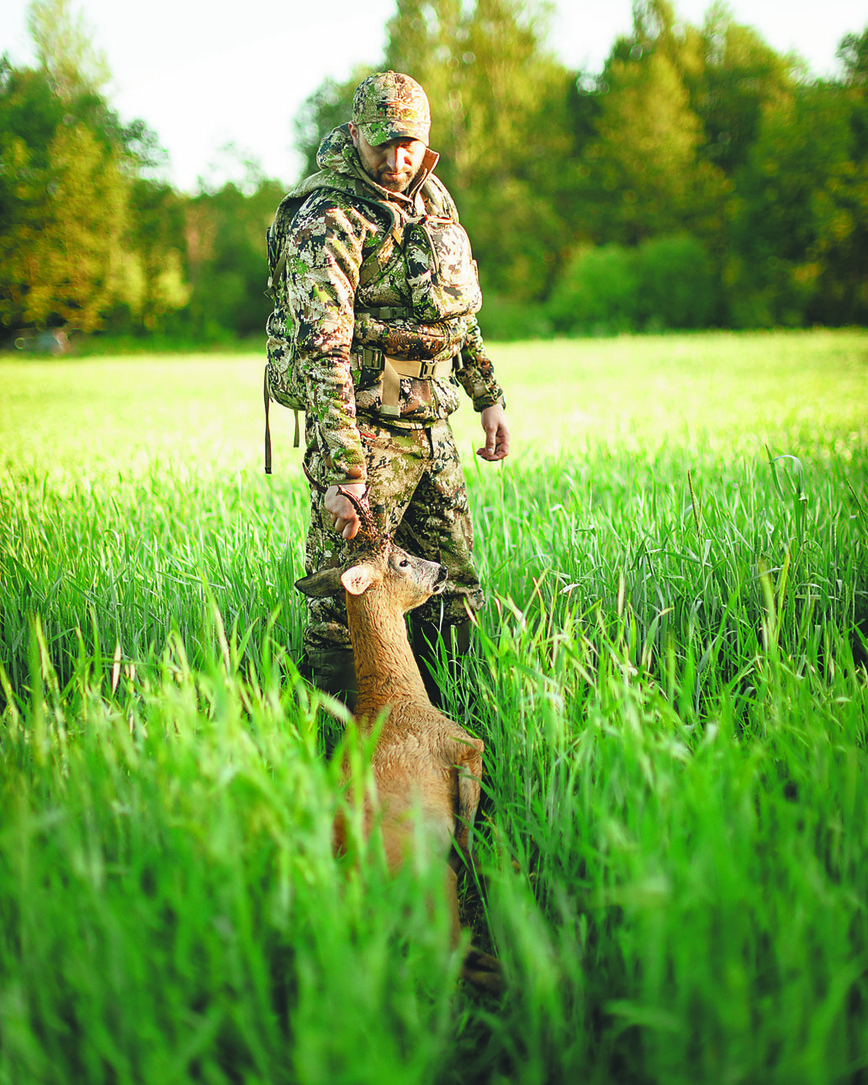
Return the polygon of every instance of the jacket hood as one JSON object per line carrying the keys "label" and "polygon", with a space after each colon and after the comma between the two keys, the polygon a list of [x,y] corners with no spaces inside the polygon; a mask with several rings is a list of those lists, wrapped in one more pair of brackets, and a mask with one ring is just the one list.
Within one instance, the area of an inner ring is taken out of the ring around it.
{"label": "jacket hood", "polygon": [[[317,183],[312,187],[320,187],[324,184],[333,187],[356,191],[359,182],[378,199],[395,200],[412,204],[413,198],[436,166],[439,155],[427,148],[422,166],[406,193],[397,193],[384,188],[375,182],[365,171],[358,157],[347,123],[334,129],[323,138],[317,153],[317,164],[320,168],[320,173],[316,174]],[[307,178],[298,188],[305,186],[314,179]]]}

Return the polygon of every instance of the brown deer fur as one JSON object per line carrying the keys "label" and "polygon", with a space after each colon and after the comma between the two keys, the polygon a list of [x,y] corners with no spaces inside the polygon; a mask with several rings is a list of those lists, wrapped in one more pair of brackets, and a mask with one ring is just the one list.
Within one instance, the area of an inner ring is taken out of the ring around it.
{"label": "brown deer fur", "polygon": [[[388,867],[394,871],[403,864],[420,833],[450,861],[445,874],[454,945],[461,938],[456,874],[462,863],[469,863],[472,827],[479,799],[484,745],[431,704],[408,640],[404,614],[444,588],[447,570],[438,564],[414,557],[371,531],[354,548],[350,567],[324,570],[298,581],[297,586],[308,595],[329,595],[343,587],[346,593],[348,621],[358,681],[356,716],[363,734],[386,712],[371,762],[377,797],[364,806],[364,829],[367,834],[379,819]],[[465,959],[463,975],[480,988],[497,992],[501,986],[500,965],[494,958],[472,949]],[[339,818],[335,826],[336,848],[344,850],[346,825]]]}

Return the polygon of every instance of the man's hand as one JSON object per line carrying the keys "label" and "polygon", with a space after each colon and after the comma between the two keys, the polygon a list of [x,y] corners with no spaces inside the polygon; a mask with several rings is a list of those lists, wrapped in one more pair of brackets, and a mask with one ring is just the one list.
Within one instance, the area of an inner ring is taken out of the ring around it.
{"label": "man's hand", "polygon": [[324,499],[324,505],[326,512],[326,519],[331,515],[333,528],[346,540],[352,540],[359,531],[360,521],[356,508],[349,499],[339,491],[348,491],[361,502],[367,488],[366,483],[347,483],[342,485],[340,489],[335,485],[328,487]]}
{"label": "man's hand", "polygon": [[509,453],[510,441],[509,429],[504,408],[501,404],[495,404],[484,409],[481,413],[481,422],[486,438],[484,447],[477,449],[477,455],[488,461],[497,461],[506,457]]}

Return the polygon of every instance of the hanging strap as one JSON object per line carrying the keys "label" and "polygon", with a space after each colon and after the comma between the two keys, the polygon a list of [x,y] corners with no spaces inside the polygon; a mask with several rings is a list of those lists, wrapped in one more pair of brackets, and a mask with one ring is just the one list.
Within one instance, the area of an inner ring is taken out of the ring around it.
{"label": "hanging strap", "polygon": [[398,372],[388,359],[384,357],[381,399],[379,414],[387,418],[400,418],[400,408],[399,404],[400,394],[400,376]]}
{"label": "hanging strap", "polygon": [[265,423],[264,446],[264,466],[266,474],[272,474],[272,450],[270,428],[270,394],[268,382],[268,366],[266,365],[264,373],[263,395],[264,399]]}
{"label": "hanging strap", "polygon": [[[268,378],[268,365],[266,364],[264,375],[263,392],[265,419],[264,452],[265,474],[272,474],[272,448],[270,428],[270,405],[271,397]],[[293,448],[299,448],[301,432],[300,421],[300,413],[299,409],[293,409],[294,419],[294,433]]]}

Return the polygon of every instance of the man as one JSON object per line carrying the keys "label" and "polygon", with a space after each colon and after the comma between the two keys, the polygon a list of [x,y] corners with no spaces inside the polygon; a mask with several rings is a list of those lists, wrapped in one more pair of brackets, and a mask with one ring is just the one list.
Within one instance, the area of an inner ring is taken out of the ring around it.
{"label": "man", "polygon": [[[306,548],[307,572],[339,562],[344,541],[352,539],[359,529],[359,518],[347,491],[359,500],[365,493],[378,522],[409,552],[444,563],[450,573],[446,591],[412,614],[413,646],[431,694],[438,695],[426,666],[439,652],[440,637],[453,657],[465,653],[469,645],[469,615],[483,604],[483,595],[472,561],[472,529],[464,483],[448,417],[458,407],[460,384],[481,416],[486,441],[477,454],[493,462],[509,454],[509,435],[503,394],[487,358],[475,314],[482,302],[468,240],[448,191],[432,173],[439,156],[429,149],[430,111],[424,89],[409,76],[389,71],[371,75],[355,89],[352,120],[325,136],[316,158],[321,171],[305,179],[282,201],[268,239],[281,260],[275,310],[268,322],[270,366],[293,358],[303,386],[306,411],[305,470],[311,482],[312,513]],[[309,600],[310,620],[304,634],[305,663],[318,686],[352,704],[355,677],[343,599]]]}

